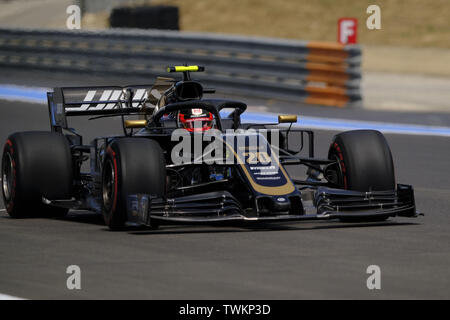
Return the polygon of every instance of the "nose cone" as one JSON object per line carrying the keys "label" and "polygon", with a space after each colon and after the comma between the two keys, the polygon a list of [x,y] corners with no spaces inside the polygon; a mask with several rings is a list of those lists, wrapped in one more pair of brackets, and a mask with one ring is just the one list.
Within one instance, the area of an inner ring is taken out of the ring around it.
{"label": "nose cone", "polygon": [[272,211],[281,212],[285,211],[288,212],[290,208],[290,202],[288,198],[283,196],[274,196],[276,197],[272,197],[271,205],[270,207]]}

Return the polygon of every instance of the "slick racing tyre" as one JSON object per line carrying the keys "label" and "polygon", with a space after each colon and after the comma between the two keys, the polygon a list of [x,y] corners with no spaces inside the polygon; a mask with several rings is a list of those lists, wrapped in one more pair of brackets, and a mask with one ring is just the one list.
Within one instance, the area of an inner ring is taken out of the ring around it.
{"label": "slick racing tyre", "polygon": [[[338,166],[335,177],[335,182],[340,188],[345,189],[359,191],[382,191],[395,189],[395,180],[394,167],[391,152],[388,144],[383,134],[378,131],[372,130],[355,130],[341,133],[336,135],[333,140],[329,149],[328,158],[337,161]],[[383,216],[373,219],[369,221],[378,221],[387,219],[387,216]],[[352,219],[345,219],[350,221]]]}
{"label": "slick racing tyre", "polygon": [[102,210],[105,223],[112,230],[122,230],[127,219],[127,199],[128,195],[139,194],[150,194],[162,197],[165,193],[166,179],[165,161],[162,149],[156,141],[143,138],[122,138],[114,141],[108,146],[106,150],[102,173],[102,188],[103,206]]}
{"label": "slick racing tyre", "polygon": [[3,202],[9,215],[14,218],[45,216],[61,216],[67,213],[68,209],[50,206],[42,203],[42,197],[52,200],[57,199],[67,199],[71,197],[73,176],[73,168],[71,154],[68,141],[63,134],[49,132],[19,132],[9,136],[5,144],[3,151],[1,169]]}
{"label": "slick racing tyre", "polygon": [[395,190],[395,182],[394,167],[391,152],[385,137],[379,132],[374,130],[356,130],[341,133],[336,135],[333,140],[330,147],[328,157],[333,160],[337,160],[340,166],[338,178],[338,184],[344,189],[360,191],[372,191]]}

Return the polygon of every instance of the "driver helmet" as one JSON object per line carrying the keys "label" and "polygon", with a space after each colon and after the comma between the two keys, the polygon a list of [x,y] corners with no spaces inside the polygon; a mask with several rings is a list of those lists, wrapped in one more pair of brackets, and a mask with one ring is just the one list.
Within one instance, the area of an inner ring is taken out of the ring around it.
{"label": "driver helmet", "polygon": [[207,111],[200,108],[192,108],[194,109],[181,110],[178,115],[178,119],[181,127],[191,132],[201,132],[206,131],[212,128],[213,124],[213,117],[212,113]]}

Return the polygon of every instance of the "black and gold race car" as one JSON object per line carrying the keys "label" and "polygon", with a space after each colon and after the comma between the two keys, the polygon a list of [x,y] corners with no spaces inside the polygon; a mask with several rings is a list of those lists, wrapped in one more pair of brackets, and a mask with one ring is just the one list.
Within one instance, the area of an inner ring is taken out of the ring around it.
{"label": "black and gold race car", "polygon": [[[120,229],[129,224],[140,224],[154,227],[164,223],[207,223],[231,221],[290,221],[320,219],[337,219],[345,221],[380,221],[394,216],[417,217],[413,189],[410,185],[396,184],[391,151],[384,136],[379,131],[367,130],[350,131],[337,134],[331,143],[327,158],[323,159],[314,157],[314,135],[312,131],[291,127],[297,120],[296,116],[280,115],[276,124],[241,123],[241,116],[247,107],[245,103],[228,100],[203,98],[204,94],[214,93],[213,89],[204,88],[200,82],[192,80],[189,73],[205,69],[198,66],[168,67],[168,72],[183,72],[183,79],[179,81],[169,78],[158,78],[153,85],[121,87],[75,87],[57,88],[47,94],[51,129],[47,132],[18,132],[9,136],[4,147],[2,162],[2,192],[7,211],[11,217],[25,217],[34,214],[65,215],[69,209],[96,211],[103,214],[105,222],[111,229]],[[83,115],[94,119],[106,117],[122,117],[123,135],[96,138],[90,144],[85,144],[81,135],[68,126],[68,117]],[[288,173],[287,166],[303,166],[307,177],[303,180],[293,179]],[[89,163],[87,172],[83,172],[82,164]]]}

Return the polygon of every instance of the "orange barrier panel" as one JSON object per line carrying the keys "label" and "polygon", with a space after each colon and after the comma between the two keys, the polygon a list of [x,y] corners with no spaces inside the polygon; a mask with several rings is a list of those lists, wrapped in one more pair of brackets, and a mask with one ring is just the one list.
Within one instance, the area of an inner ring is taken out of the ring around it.
{"label": "orange barrier panel", "polygon": [[[314,42],[308,42],[307,46],[308,50],[305,67],[309,74],[305,78],[305,89],[307,96],[303,101],[308,104],[315,104],[329,106],[343,107],[353,102],[361,100],[359,89],[359,85],[361,76],[359,68],[360,64],[360,51],[359,47],[342,45],[338,43]],[[352,55],[350,50],[355,50]]]}

